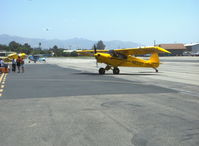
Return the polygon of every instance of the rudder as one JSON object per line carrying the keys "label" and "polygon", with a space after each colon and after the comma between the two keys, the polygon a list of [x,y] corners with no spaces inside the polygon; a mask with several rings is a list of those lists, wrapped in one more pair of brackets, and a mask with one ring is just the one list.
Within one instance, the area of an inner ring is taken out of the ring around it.
{"label": "rudder", "polygon": [[153,67],[158,67],[160,63],[159,58],[159,57],[158,53],[152,53],[150,58],[149,61],[155,66]]}

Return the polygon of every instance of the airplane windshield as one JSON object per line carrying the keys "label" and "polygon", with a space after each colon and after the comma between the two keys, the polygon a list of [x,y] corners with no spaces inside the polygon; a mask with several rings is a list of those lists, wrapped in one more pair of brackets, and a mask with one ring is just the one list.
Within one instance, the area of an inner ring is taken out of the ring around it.
{"label": "airplane windshield", "polygon": [[114,57],[117,57],[117,53],[113,50],[109,50],[108,53],[109,54]]}
{"label": "airplane windshield", "polygon": [[116,57],[122,59],[127,59],[127,56],[124,55],[113,50],[109,50],[108,52],[111,56]]}

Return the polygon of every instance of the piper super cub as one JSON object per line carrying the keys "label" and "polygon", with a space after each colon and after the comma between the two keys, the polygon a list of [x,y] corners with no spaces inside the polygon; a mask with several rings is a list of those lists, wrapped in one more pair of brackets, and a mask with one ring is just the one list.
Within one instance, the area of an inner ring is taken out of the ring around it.
{"label": "piper super cub", "polygon": [[[77,53],[88,56],[94,55],[96,59],[97,63],[102,63],[106,64],[106,67],[104,68],[100,68],[99,70],[99,74],[105,74],[105,71],[112,70],[113,70],[113,74],[119,74],[120,72],[119,68],[117,67],[142,67],[153,68],[157,73],[158,71],[157,67],[158,68],[160,64],[159,57],[158,53],[170,53],[170,52],[162,48],[158,47],[145,47],[141,48],[128,48],[124,49],[104,50],[95,50],[97,49],[91,50],[77,50]],[[150,58],[149,60],[145,60],[134,56],[139,55],[144,55],[146,54],[151,54]]]}

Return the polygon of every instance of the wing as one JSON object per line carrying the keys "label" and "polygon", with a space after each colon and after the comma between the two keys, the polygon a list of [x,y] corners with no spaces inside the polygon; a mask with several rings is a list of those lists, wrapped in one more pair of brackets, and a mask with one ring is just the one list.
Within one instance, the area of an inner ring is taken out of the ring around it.
{"label": "wing", "polygon": [[16,53],[11,53],[13,54],[9,54],[7,57],[10,59],[17,59],[18,58],[18,54]]}
{"label": "wing", "polygon": [[10,62],[11,60],[7,57],[0,57],[0,59],[1,59],[5,62]]}
{"label": "wing", "polygon": [[141,55],[155,53],[153,52],[160,53],[172,53],[160,47],[144,47],[142,48],[131,48],[121,49],[117,49],[113,50],[115,51],[122,54],[127,55]]}
{"label": "wing", "polygon": [[[77,53],[85,56],[93,56],[94,54],[94,50],[76,50]],[[96,50],[97,53],[106,53],[109,51],[107,50]]]}
{"label": "wing", "polygon": [[21,54],[18,54],[21,58],[26,59],[27,57],[28,56],[24,53],[19,53]]}

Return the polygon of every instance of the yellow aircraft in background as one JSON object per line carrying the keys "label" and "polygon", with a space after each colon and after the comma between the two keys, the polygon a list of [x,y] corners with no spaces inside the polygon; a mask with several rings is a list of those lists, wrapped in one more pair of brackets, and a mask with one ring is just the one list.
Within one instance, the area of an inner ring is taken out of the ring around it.
{"label": "yellow aircraft in background", "polygon": [[28,56],[24,53],[18,53],[20,54],[14,53],[12,53],[6,56],[1,56],[0,58],[4,60],[4,62],[11,62],[13,58],[14,59],[17,59],[19,55],[22,59],[26,59],[27,57]]}
{"label": "yellow aircraft in background", "polygon": [[[96,59],[97,63],[102,63],[106,64],[106,67],[104,68],[100,68],[99,70],[99,74],[105,74],[105,71],[112,70],[113,70],[113,74],[118,74],[120,73],[119,66],[126,67],[144,67],[156,69],[155,70],[157,73],[158,71],[157,67],[158,68],[160,64],[159,57],[158,53],[170,53],[170,52],[162,48],[158,47],[145,47],[141,48],[128,48],[124,49],[104,50],[77,50],[77,53],[83,55],[94,55]],[[134,56],[137,55],[144,55],[147,54],[151,54],[150,58],[149,60],[145,60]]]}

